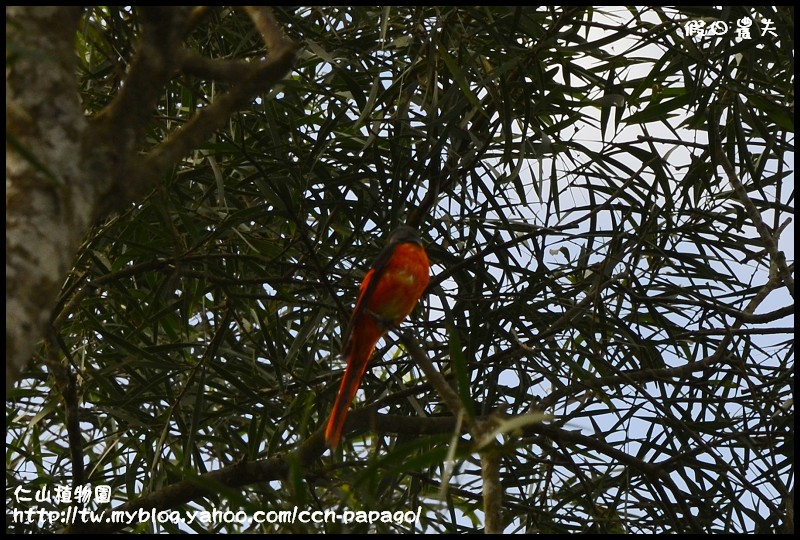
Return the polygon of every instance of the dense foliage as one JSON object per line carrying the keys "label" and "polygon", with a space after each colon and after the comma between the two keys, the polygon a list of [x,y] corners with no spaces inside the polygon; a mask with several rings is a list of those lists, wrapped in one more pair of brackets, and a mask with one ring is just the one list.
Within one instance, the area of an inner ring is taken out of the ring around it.
{"label": "dense foliage", "polygon": [[[159,495],[164,508],[244,511],[305,509],[422,511],[419,523],[161,524],[154,530],[373,531],[482,531],[488,502],[501,505],[502,529],[511,532],[773,532],[785,529],[793,499],[793,226],[794,29],[792,8],[661,8],[339,7],[274,10],[288,37],[303,46],[287,79],[230,117],[228,125],[181,162],[144,200],[95,224],[77,255],[54,313],[55,346],[42,348],[7,402],[7,504],[63,509],[63,504],[15,501],[13,488],[70,485],[78,468],[86,484],[112,486],[113,506]],[[300,463],[294,452],[324,424],[341,376],[340,341],[361,278],[390,230],[406,221],[420,227],[433,266],[431,287],[401,331],[420,346],[459,396],[464,415],[497,428],[496,442],[479,449],[394,333],[380,343],[354,406],[353,428],[339,449]],[[80,94],[88,116],[101,111],[123,86],[143,23],[138,10],[86,9],[76,40]],[[254,60],[265,56],[264,45],[245,12],[215,7],[200,15],[184,43],[208,59]],[[173,76],[148,126],[149,144],[157,145],[236,84],[183,73]],[[277,475],[216,482],[208,473],[271,458],[281,471]],[[687,36],[689,21],[726,22],[730,31],[720,36]],[[499,466],[500,492],[486,494],[482,471],[492,459]],[[177,497],[165,487],[195,478],[199,494]],[[149,531],[152,523],[122,529]]]}

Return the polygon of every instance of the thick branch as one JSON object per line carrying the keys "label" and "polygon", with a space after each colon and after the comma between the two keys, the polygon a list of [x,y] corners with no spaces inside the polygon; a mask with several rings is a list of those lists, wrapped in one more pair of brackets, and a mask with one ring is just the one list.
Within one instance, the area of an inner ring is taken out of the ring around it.
{"label": "thick branch", "polygon": [[232,113],[247,105],[258,93],[265,93],[286,76],[293,64],[298,46],[284,36],[269,8],[248,8],[247,11],[270,50],[269,60],[252,64],[245,73],[241,63],[233,63],[230,68],[224,68],[217,63],[203,62],[186,53],[181,53],[181,57],[190,67],[207,70],[228,77],[238,74],[241,78],[231,90],[208,107],[199,111],[194,117],[148,155],[146,161],[146,174],[139,180],[145,184],[140,187],[146,191],[158,182],[162,173],[190,151],[203,143],[217,130],[225,125]]}

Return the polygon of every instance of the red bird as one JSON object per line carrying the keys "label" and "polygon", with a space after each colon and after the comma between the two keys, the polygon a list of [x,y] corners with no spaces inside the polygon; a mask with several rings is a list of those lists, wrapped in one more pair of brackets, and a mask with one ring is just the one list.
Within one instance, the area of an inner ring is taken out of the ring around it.
{"label": "red bird", "polygon": [[401,226],[391,233],[388,243],[364,278],[354,310],[345,333],[343,355],[347,360],[347,367],[332,411],[326,427],[325,436],[327,445],[332,448],[338,445],[350,405],[353,400],[377,342],[389,329],[400,324],[413,309],[429,282],[429,260],[417,231],[409,226]]}

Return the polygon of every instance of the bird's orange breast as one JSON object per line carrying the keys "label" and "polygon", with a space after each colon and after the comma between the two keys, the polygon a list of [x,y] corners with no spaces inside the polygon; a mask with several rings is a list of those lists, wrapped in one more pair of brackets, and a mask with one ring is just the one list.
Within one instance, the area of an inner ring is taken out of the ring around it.
{"label": "bird's orange breast", "polygon": [[388,261],[366,307],[381,318],[394,324],[399,324],[413,309],[429,282],[429,260],[423,247],[413,243],[402,243],[397,246]]}

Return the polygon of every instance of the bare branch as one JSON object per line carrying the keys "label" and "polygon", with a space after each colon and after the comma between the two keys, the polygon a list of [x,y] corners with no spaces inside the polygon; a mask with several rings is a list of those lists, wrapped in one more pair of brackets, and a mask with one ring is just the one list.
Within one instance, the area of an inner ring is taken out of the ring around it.
{"label": "bare branch", "polygon": [[[247,75],[234,87],[210,106],[198,112],[194,117],[148,155],[146,161],[148,168],[151,172],[149,183],[154,185],[158,179],[157,173],[164,170],[185,155],[192,149],[200,145],[214,132],[225,124],[232,113],[244,106],[260,92],[267,92],[288,73],[294,61],[297,45],[281,38],[279,42],[280,46],[274,50],[267,61],[254,64]],[[235,71],[242,68],[235,66]]]}
{"label": "bare branch", "polygon": [[180,49],[178,53],[180,68],[186,74],[206,79],[236,83],[246,78],[253,72],[254,64],[250,62],[227,60],[210,59],[188,49]]}
{"label": "bare branch", "polygon": [[260,33],[272,56],[280,56],[286,53],[287,50],[294,50],[295,47],[292,41],[286,38],[280,26],[275,18],[271,8],[263,6],[248,6],[244,8],[253,22],[255,27]]}
{"label": "bare branch", "polygon": [[[752,201],[722,147],[721,137],[717,137],[714,149],[714,154],[719,161],[737,197],[744,207],[747,214],[766,246],[771,258],[771,263],[787,288],[790,294],[794,299],[794,283],[792,275],[787,265],[785,254],[777,247],[778,233],[774,235],[763,221],[757,207]],[[720,134],[719,118],[722,113],[722,109],[720,106],[717,111],[713,112],[708,116],[712,131]]]}

